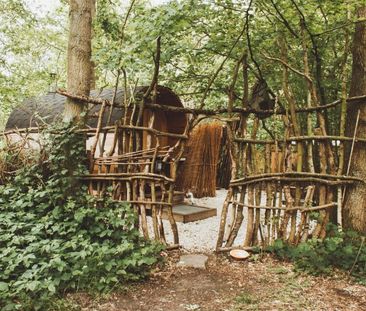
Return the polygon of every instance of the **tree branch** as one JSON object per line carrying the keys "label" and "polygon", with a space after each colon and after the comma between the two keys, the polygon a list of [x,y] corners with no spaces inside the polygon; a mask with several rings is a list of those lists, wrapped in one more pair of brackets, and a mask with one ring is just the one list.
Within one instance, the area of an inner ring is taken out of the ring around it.
{"label": "tree branch", "polygon": [[227,55],[218,68],[210,80],[206,88],[202,98],[200,102],[200,108],[201,110],[204,106],[206,97],[207,97],[212,85],[219,73],[222,69],[225,63],[230,56],[233,50],[236,46],[239,41],[243,35],[245,31],[245,24],[242,30],[232,46]]}
{"label": "tree branch", "polygon": [[287,67],[288,69],[301,76],[308,80],[308,81],[312,83],[313,82],[311,78],[311,77],[302,72],[297,69],[293,68],[293,67],[283,60],[279,58],[268,56],[268,55],[263,53],[264,57],[267,59],[279,62],[283,65]]}
{"label": "tree branch", "polygon": [[294,37],[299,38],[299,37],[293,29],[289,23],[278,8],[278,7],[273,0],[270,0],[273,6],[280,17],[280,18],[285,26],[290,32]]}

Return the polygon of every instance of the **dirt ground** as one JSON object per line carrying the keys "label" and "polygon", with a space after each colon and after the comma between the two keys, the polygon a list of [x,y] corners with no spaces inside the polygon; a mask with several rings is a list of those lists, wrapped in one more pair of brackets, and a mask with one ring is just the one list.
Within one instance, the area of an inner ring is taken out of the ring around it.
{"label": "dirt ground", "polygon": [[175,264],[179,261],[180,251],[169,252],[164,267],[157,269],[147,281],[132,285],[126,290],[108,295],[102,298],[94,299],[82,294],[74,295],[68,298],[80,304],[82,310],[89,311],[183,311],[192,310],[201,311],[277,310],[366,310],[366,287],[353,283],[343,274],[331,277],[316,277],[303,274],[296,274],[290,264],[279,262],[268,256],[260,260],[252,257],[251,261],[239,262],[233,261],[224,255],[209,255],[207,270],[200,270],[189,268],[178,268]]}

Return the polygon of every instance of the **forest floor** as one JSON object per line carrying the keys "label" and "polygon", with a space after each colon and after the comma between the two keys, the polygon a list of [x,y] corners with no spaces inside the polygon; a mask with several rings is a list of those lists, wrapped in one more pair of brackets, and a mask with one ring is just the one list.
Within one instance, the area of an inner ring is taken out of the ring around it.
{"label": "forest floor", "polygon": [[222,311],[257,310],[354,310],[361,311],[366,310],[366,287],[350,281],[345,274],[340,273],[331,277],[318,277],[295,273],[291,264],[280,262],[267,255],[260,260],[252,257],[250,261],[239,262],[233,261],[224,255],[209,255],[209,259],[205,270],[176,267],[182,251],[174,251],[167,255],[165,264],[160,268],[155,270],[149,279],[143,282],[134,284],[122,291],[116,292],[103,297],[93,298],[86,294],[73,294],[67,298],[80,306],[81,310],[88,311],[94,310],[99,311]]}

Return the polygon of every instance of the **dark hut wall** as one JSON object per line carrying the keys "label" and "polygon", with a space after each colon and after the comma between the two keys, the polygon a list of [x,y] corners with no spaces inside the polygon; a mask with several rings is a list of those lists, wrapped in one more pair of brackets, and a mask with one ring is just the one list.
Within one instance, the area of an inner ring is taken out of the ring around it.
{"label": "dark hut wall", "polygon": [[[11,113],[6,125],[6,130],[9,130],[17,128],[24,128],[41,126],[45,123],[50,124],[62,120],[62,116],[64,105],[66,101],[66,97],[56,93],[49,93],[40,97],[35,97],[27,99]],[[91,96],[96,96],[100,95],[103,99],[107,99],[111,100],[113,96],[113,90],[108,89],[101,92],[95,91],[91,91]],[[112,124],[123,116],[123,111],[120,109],[116,109],[112,116]],[[88,120],[87,125],[91,127],[97,127],[97,117],[93,117]],[[123,98],[123,92],[119,89],[116,95],[116,102],[122,102]],[[94,106],[92,110],[88,111],[90,116],[98,114],[100,107]],[[103,121],[104,125],[106,124],[107,120],[107,114],[106,114]],[[105,108],[109,110],[109,107]]]}
{"label": "dark hut wall", "polygon": [[[16,109],[10,115],[6,125],[6,130],[41,126],[46,123],[50,124],[61,120],[66,97],[56,93],[50,93],[38,98],[34,97],[26,100]],[[169,133],[183,134],[187,120],[184,114],[173,112],[155,111],[155,120],[152,128]],[[115,106],[111,115],[111,119],[109,124],[107,124],[110,107],[106,107],[103,116],[102,126],[113,125],[124,116],[124,109],[120,107],[123,106],[125,101],[125,95],[122,89],[118,89],[115,98]],[[156,101],[158,104],[179,107],[183,106],[178,96],[168,88],[159,85]],[[92,105],[88,115],[87,127],[97,128],[98,117],[101,107],[100,105]],[[100,91],[92,91],[90,96],[112,101],[114,93],[113,89],[107,89]],[[177,140],[176,138],[161,137],[159,142],[161,146],[171,146],[175,144]],[[145,109],[143,121],[143,126],[148,126],[147,122],[153,111]],[[148,87],[138,87],[135,92],[135,97],[141,97]],[[106,138],[106,149],[111,147],[113,135],[108,134]],[[93,137],[86,142],[89,149],[93,141]],[[144,149],[146,146],[146,135],[144,135],[143,144]],[[97,147],[97,157],[100,153]],[[130,98],[129,93],[126,98]]]}

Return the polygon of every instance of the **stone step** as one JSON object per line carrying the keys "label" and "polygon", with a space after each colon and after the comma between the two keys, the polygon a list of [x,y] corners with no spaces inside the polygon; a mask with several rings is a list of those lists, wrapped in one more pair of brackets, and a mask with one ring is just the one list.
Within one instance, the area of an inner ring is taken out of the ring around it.
{"label": "stone step", "polygon": [[[173,205],[173,216],[175,220],[175,221],[185,223],[197,221],[205,219],[211,217],[215,217],[217,214],[217,210],[213,208],[210,208],[201,206],[185,204],[181,204]],[[163,212],[163,216],[162,214],[163,219],[168,219],[168,216],[166,212]]]}

